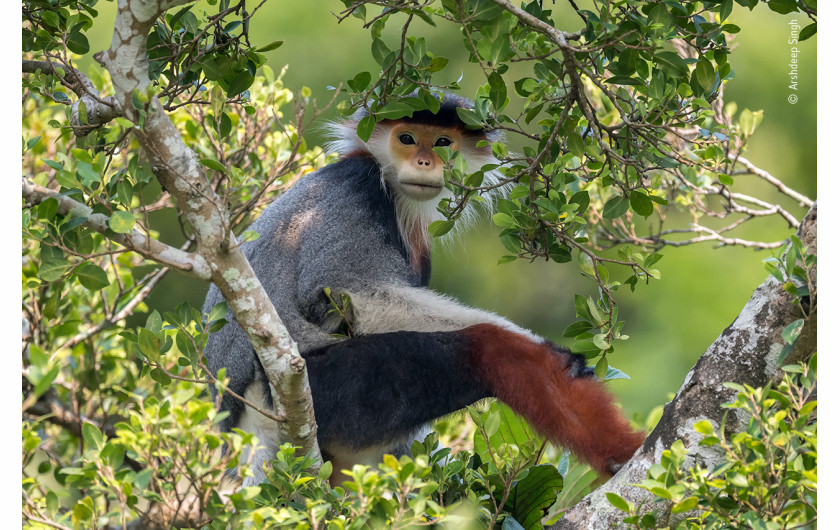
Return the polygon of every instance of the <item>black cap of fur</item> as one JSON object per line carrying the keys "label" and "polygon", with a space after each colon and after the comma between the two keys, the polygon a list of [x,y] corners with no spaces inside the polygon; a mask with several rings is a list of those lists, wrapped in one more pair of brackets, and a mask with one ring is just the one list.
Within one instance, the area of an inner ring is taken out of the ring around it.
{"label": "black cap of fur", "polygon": [[[489,132],[473,128],[468,128],[458,115],[457,108],[471,109],[475,106],[472,100],[452,93],[443,93],[442,101],[439,94],[433,92],[434,96],[442,102],[437,113],[427,110],[417,110],[409,117],[400,118],[394,121],[404,120],[413,123],[460,129],[466,134],[487,136]],[[360,108],[354,115],[352,120],[357,121],[370,114],[364,108]],[[417,97],[417,92],[413,92],[409,97]]]}

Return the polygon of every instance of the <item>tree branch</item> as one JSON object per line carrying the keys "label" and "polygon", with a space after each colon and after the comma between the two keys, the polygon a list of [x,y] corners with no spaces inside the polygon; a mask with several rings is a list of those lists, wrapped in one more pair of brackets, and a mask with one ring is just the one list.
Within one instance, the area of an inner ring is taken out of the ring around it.
{"label": "tree branch", "polygon": [[[222,199],[215,193],[193,151],[186,146],[177,129],[164,111],[158,98],[150,92],[146,38],[157,17],[166,10],[188,0],[120,0],[111,47],[94,57],[110,71],[116,96],[128,118],[137,124],[133,132],[151,164],[153,171],[165,189],[170,192],[194,231],[198,247],[196,252],[207,261],[210,271],[209,277],[218,287],[230,306],[238,323],[247,334],[270,382],[276,415],[285,417],[285,421],[278,424],[278,438],[301,448],[301,452],[319,456],[314,415],[305,363],[292,339],[239,246]],[[132,97],[135,93],[144,104],[143,109],[135,108]]]}
{"label": "tree branch", "polygon": [[756,166],[746,158],[739,156],[734,160],[745,167],[746,172],[757,176],[766,181],[778,189],[782,193],[796,200],[801,206],[810,207],[814,204],[813,200],[787,187],[783,182],[776,178],[768,172]]}
{"label": "tree branch", "polygon": [[[115,118],[124,115],[116,98],[112,96],[101,98],[93,83],[83,74],[77,70],[67,65],[61,65],[48,61],[22,60],[22,73],[49,72],[59,77],[63,85],[73,91],[79,98],[72,106],[72,112],[70,122],[77,136],[84,136]],[[83,105],[85,110],[84,118],[80,117],[81,105]]]}
{"label": "tree branch", "polygon": [[39,204],[48,199],[55,199],[59,206],[58,210],[61,214],[84,219],[86,227],[104,235],[113,241],[141,255],[154,261],[204,280],[209,280],[211,276],[210,266],[203,256],[195,253],[189,253],[148,237],[136,229],[127,234],[114,233],[109,226],[109,217],[104,214],[96,213],[88,206],[69,197],[35,184],[27,179],[23,179],[22,187],[23,197],[29,204]]}
{"label": "tree branch", "polygon": [[[734,399],[735,391],[724,387],[722,383],[731,382],[760,387],[773,380],[779,371],[778,359],[784,344],[781,334],[787,325],[802,317],[801,313],[781,284],[771,276],[757,288],[737,318],[704,353],[689,373],[675,398],[665,406],[662,418],[642,447],[617,475],[568,511],[552,528],[556,529],[607,528],[620,524],[626,515],[607,501],[605,493],[613,491],[638,506],[650,504],[655,497],[636,485],[644,480],[651,465],[659,460],[663,451],[678,439],[683,440],[687,450],[686,466],[693,466],[696,462],[710,469],[722,462],[722,457],[698,444],[704,438],[692,428],[696,422],[707,418],[718,429],[724,416],[722,405]],[[816,311],[812,311],[789,360],[805,359],[816,350]],[[817,208],[815,203],[800,224],[798,235],[811,252],[816,254]],[[742,419],[730,414],[726,431],[731,432],[743,430]],[[817,272],[815,266],[811,272],[815,281]]]}
{"label": "tree branch", "polygon": [[521,21],[531,27],[547,36],[559,47],[563,49],[574,49],[568,44],[567,39],[570,35],[541,20],[513,4],[507,0],[495,0],[493,1],[509,12],[515,15]]}

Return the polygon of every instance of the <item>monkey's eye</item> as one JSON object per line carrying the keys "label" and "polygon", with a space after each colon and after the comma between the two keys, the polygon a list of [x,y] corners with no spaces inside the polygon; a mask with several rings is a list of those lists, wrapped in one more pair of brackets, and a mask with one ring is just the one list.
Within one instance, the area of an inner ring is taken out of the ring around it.
{"label": "monkey's eye", "polygon": [[442,137],[437,138],[434,144],[435,147],[444,147],[452,145],[453,141],[449,138],[444,136]]}
{"label": "monkey's eye", "polygon": [[414,145],[416,142],[414,137],[410,134],[406,133],[401,133],[398,137],[399,142],[404,145]]}

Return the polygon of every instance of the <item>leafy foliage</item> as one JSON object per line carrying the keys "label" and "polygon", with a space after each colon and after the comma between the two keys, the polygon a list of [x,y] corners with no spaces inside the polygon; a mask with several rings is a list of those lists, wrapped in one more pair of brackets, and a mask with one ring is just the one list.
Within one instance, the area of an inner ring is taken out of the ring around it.
{"label": "leafy foliage", "polygon": [[727,435],[724,431],[726,421],[718,428],[706,419],[697,423],[694,429],[703,437],[701,445],[724,456],[724,462],[713,469],[707,469],[700,462],[690,465],[683,442],[678,440],[662,454],[661,461],[652,466],[641,486],[656,496],[662,508],[649,511],[638,508],[616,494],[606,494],[615,507],[631,515],[623,521],[636,528],[658,528],[662,523],[677,522],[675,528],[758,528],[775,529],[808,527],[815,524],[817,509],[817,441],[816,400],[812,399],[816,389],[816,355],[808,365],[786,366],[784,378],[777,384],[771,384],[759,389],[731,383],[725,385],[738,392],[735,400],[726,406],[738,420],[747,423],[746,428]]}
{"label": "leafy foliage", "polygon": [[[735,75],[729,62],[729,43],[740,28],[728,21],[733,2],[594,2],[592,10],[574,6],[582,27],[574,34],[557,29],[553,12],[534,0],[521,6],[484,0],[449,0],[406,5],[402,2],[343,0],[346,8],[340,16],[360,18],[370,30],[373,56],[382,69],[378,77],[363,71],[347,82],[343,90],[351,97],[345,113],[362,106],[372,114],[358,125],[361,136],[370,135],[374,120],[399,118],[419,109],[436,110],[435,91],[461,89],[460,79],[452,80],[440,72],[449,59],[435,55],[425,38],[412,36],[412,24],[450,25],[460,30],[469,58],[487,81],[474,92],[475,109],[459,109],[459,116],[469,127],[504,131],[512,142],[524,141],[523,153],[513,153],[500,141],[488,146],[500,162],[470,173],[457,157],[441,156],[450,164],[448,185],[455,199],[443,200],[438,208],[450,218],[433,226],[432,235],[445,235],[470,201],[479,201],[492,186],[484,185],[483,173],[497,168],[504,176],[499,185],[510,192],[496,202],[495,222],[501,229],[499,237],[508,254],[499,261],[542,258],[564,264],[575,259],[582,274],[597,282],[598,296],[575,297],[578,321],[563,334],[576,340],[572,350],[597,360],[596,373],[603,378],[608,368],[606,354],[613,352],[617,341],[625,340],[613,295],[623,284],[632,288],[661,276],[654,264],[662,257],[659,248],[705,241],[773,248],[783,243],[752,242],[724,235],[758,214],[760,201],[733,191],[744,147],[760,122],[762,113],[723,104],[723,88]],[[386,43],[382,30],[396,19],[403,21],[399,43]],[[697,221],[689,228],[668,225],[667,219],[678,211]],[[741,217],[730,224],[700,225],[700,217],[726,217],[730,215]],[[367,8],[371,4],[383,8],[375,13]],[[738,2],[753,8],[756,2]]]}

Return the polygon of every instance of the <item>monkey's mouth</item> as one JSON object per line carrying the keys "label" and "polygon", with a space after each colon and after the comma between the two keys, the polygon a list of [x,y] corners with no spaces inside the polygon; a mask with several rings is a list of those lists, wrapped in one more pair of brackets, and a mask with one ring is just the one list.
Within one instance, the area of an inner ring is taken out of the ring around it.
{"label": "monkey's mouth", "polygon": [[408,182],[404,181],[399,183],[404,194],[414,200],[419,201],[423,201],[432,200],[436,198],[440,195],[443,188],[443,183],[437,184],[425,182]]}
{"label": "monkey's mouth", "polygon": [[419,189],[431,191],[432,190],[439,191],[444,187],[441,185],[435,185],[419,183],[405,182],[404,181],[403,185],[410,187],[419,188]]}

